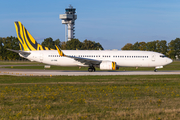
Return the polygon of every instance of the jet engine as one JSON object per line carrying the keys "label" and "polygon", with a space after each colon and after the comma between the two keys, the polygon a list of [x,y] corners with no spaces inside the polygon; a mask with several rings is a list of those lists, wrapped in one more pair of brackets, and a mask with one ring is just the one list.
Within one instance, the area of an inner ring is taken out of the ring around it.
{"label": "jet engine", "polygon": [[116,68],[116,62],[108,61],[102,61],[100,64],[100,69],[103,70],[116,70],[117,66]]}

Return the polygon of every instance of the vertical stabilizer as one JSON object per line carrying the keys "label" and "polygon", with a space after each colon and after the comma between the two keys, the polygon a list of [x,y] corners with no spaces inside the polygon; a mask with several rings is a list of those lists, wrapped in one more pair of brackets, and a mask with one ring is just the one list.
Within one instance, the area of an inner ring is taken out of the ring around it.
{"label": "vertical stabilizer", "polygon": [[15,26],[18,39],[20,43],[19,43],[21,50],[26,51],[30,51],[45,50],[53,50],[48,48],[49,47],[44,47],[36,42],[36,41],[32,36],[26,29],[21,22],[17,21],[13,23],[15,24]]}

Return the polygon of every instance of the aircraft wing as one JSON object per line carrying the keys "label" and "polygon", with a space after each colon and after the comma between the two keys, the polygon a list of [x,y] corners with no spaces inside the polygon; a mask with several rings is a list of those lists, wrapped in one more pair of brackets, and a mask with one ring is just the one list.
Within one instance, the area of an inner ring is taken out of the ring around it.
{"label": "aircraft wing", "polygon": [[80,62],[86,65],[91,65],[89,64],[98,65],[103,61],[99,60],[91,59],[87,58],[77,57],[65,55],[58,46],[55,45],[57,49],[60,56],[62,56],[72,58],[75,60]]}
{"label": "aircraft wing", "polygon": [[91,59],[86,58],[74,57],[70,57],[72,58],[76,59],[75,60],[80,62],[86,65],[91,65],[89,64],[97,65],[101,63],[102,61]]}

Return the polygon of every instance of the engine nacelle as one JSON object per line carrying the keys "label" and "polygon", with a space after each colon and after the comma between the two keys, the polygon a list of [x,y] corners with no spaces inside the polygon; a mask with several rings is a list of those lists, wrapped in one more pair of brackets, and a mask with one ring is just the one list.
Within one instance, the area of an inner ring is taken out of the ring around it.
{"label": "engine nacelle", "polygon": [[116,70],[117,66],[116,68],[116,62],[108,61],[102,61],[100,65],[100,69],[103,70]]}

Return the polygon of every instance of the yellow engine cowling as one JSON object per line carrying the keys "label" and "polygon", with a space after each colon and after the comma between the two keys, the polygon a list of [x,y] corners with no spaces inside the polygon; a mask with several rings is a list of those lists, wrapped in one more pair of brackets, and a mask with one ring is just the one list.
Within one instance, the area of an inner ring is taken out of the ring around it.
{"label": "yellow engine cowling", "polygon": [[100,69],[103,70],[115,70],[119,67],[116,66],[116,62],[108,61],[102,61],[100,65]]}

